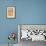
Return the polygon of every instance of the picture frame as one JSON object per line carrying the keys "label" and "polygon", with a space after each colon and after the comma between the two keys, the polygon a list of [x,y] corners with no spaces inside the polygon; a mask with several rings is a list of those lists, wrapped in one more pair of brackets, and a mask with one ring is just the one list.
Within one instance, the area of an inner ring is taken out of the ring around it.
{"label": "picture frame", "polygon": [[14,7],[7,7],[7,18],[11,19],[10,18],[12,19],[13,17],[13,19],[16,18],[16,8]]}

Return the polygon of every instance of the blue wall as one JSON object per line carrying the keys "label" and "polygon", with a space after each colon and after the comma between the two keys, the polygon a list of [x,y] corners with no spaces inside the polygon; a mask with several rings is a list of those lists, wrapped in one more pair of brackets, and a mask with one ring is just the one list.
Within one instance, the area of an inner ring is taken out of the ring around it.
{"label": "blue wall", "polygon": [[[11,0],[10,1],[8,0],[0,0],[0,43],[8,43],[8,41],[7,37],[10,31],[11,32],[16,32],[16,35],[18,31],[17,28],[17,24],[46,24],[46,0],[15,0],[17,1],[13,0],[15,1]],[[7,19],[6,16],[6,8],[9,6],[16,6],[16,19]],[[17,44],[17,40],[16,38],[16,42]],[[16,2],[16,3],[15,4],[15,2]]]}
{"label": "blue wall", "polygon": [[17,12],[17,17],[19,17],[18,21],[19,19],[19,23],[24,24],[46,24],[46,0],[17,0],[16,3],[16,7],[17,11],[16,14]]}
{"label": "blue wall", "polygon": [[[17,23],[17,19],[7,19],[6,16],[6,8],[10,6],[16,6],[15,3],[16,5],[15,1],[9,0],[11,1],[7,0],[0,0],[0,44],[5,44],[6,42],[6,45],[9,41],[8,38],[9,33],[13,32],[17,33],[15,34],[18,35]],[[15,41],[16,44],[18,42],[17,38],[18,40],[18,36]]]}

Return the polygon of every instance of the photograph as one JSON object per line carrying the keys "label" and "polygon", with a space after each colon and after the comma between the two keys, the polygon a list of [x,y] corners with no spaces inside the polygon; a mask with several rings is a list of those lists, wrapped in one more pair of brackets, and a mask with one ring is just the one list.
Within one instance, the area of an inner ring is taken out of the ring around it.
{"label": "photograph", "polygon": [[15,7],[7,7],[7,18],[15,18]]}

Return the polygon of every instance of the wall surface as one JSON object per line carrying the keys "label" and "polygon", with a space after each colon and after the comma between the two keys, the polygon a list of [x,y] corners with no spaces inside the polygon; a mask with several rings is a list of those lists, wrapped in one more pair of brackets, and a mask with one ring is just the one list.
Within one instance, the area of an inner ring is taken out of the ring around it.
{"label": "wall surface", "polygon": [[18,20],[19,24],[46,24],[46,0],[16,0],[16,11],[17,17],[19,21]]}
{"label": "wall surface", "polygon": [[[16,32],[16,35],[18,31],[17,28],[17,24],[46,24],[46,0],[0,0],[0,44],[4,43],[2,44],[6,43],[4,44],[8,43],[8,39],[7,39],[9,32]],[[6,16],[6,8],[9,6],[15,6],[16,4],[16,19],[7,19]],[[16,38],[16,42],[17,44],[17,40]],[[15,4],[15,2],[16,2],[16,3]]]}
{"label": "wall surface", "polygon": [[[18,37],[18,35],[17,24],[17,19],[7,19],[6,16],[6,12],[7,14],[6,10],[8,6],[15,6],[16,5],[15,1],[11,0],[10,1],[8,0],[0,0],[0,44],[7,44],[9,42],[8,37],[9,33],[11,32],[15,32]],[[17,36],[16,38],[15,43],[18,43],[18,38]],[[11,42],[11,41],[10,40],[10,42]]]}

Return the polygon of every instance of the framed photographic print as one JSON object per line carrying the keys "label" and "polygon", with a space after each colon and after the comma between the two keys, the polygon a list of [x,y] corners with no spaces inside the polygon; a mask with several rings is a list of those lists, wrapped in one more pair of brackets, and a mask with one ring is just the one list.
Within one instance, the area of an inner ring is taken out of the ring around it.
{"label": "framed photographic print", "polygon": [[16,18],[16,16],[15,7],[7,7],[7,18]]}

